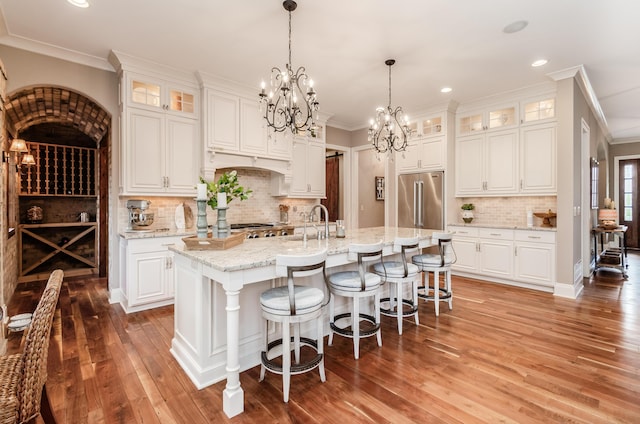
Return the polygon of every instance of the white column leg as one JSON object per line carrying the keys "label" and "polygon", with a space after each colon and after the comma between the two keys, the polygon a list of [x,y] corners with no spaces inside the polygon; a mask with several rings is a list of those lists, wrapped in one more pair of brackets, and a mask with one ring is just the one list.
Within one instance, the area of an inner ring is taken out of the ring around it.
{"label": "white column leg", "polygon": [[290,375],[291,361],[290,338],[291,340],[290,331],[290,323],[288,319],[283,320],[282,331],[283,345],[282,356],[282,366],[283,388],[283,394],[284,402],[287,403],[289,399]]}
{"label": "white column leg", "polygon": [[300,323],[295,323],[297,324],[293,324],[294,328],[294,345],[295,363],[298,364],[300,363]]}
{"label": "white column leg", "polygon": [[439,317],[439,286],[440,282],[439,277],[439,272],[435,270],[434,275],[434,295],[433,293],[434,301],[435,315]]}
{"label": "white column leg", "polygon": [[359,324],[360,320],[359,315],[359,297],[352,298],[353,302],[352,325],[353,336],[354,350],[354,355],[355,359],[359,359],[359,349],[360,333]]}
{"label": "white column leg", "polygon": [[227,381],[226,386],[223,392],[223,410],[228,417],[236,416],[244,411],[244,393],[239,380],[239,371],[240,367],[239,360],[239,325],[240,309],[239,300],[240,290],[225,290],[226,296],[227,337],[227,354],[226,363]]}
{"label": "white column leg", "polygon": [[402,334],[403,316],[402,311],[403,313],[403,302],[402,304],[403,296],[403,285],[400,281],[396,281],[396,305],[397,319],[398,331],[401,336]]}

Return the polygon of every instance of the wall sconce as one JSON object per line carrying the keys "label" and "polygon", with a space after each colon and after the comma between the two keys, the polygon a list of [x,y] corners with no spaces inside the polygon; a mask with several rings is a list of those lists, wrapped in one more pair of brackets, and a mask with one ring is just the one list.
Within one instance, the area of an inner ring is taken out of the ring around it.
{"label": "wall sconce", "polygon": [[21,166],[22,165],[30,166],[35,165],[35,160],[33,155],[29,153],[28,153],[24,155],[21,162]]}
{"label": "wall sconce", "polygon": [[[36,163],[32,155],[30,154],[24,139],[16,138],[12,140],[9,150],[9,153],[3,151],[3,160],[8,163],[10,163],[10,154],[12,151],[15,155],[15,160],[16,172],[18,172],[20,164],[18,158],[20,154],[24,154],[21,163],[25,165],[32,165]],[[26,156],[30,156],[30,158],[26,158]]]}

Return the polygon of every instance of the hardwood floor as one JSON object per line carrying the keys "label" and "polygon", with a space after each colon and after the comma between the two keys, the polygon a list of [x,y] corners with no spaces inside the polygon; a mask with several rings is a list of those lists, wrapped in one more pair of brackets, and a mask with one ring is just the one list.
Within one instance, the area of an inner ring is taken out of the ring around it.
{"label": "hardwood floor", "polygon": [[[198,392],[169,352],[173,329],[173,307],[168,307],[126,315],[118,305],[108,305],[104,279],[67,279],[63,287],[54,324],[50,354],[47,388],[58,423],[342,423],[498,423],[568,422],[577,423],[640,423],[640,255],[630,254],[629,280],[623,280],[618,272],[598,271],[598,276],[585,284],[584,294],[577,300],[559,298],[544,293],[454,277],[454,309],[450,312],[443,302],[439,319],[434,317],[432,304],[420,303],[420,327],[407,319],[402,337],[398,336],[393,318],[383,318],[383,347],[378,348],[373,337],[362,342],[360,360],[353,360],[351,340],[335,337],[334,345],[326,348],[327,381],[321,384],[317,372],[292,377],[290,402],[282,403],[281,377],[270,373],[262,383],[258,382],[259,366],[240,374],[245,393],[245,413],[229,420],[222,411],[221,397],[224,381]],[[33,311],[43,284],[29,283],[19,286],[10,306],[10,314]],[[15,334],[10,337],[10,351],[18,350],[21,336]]]}

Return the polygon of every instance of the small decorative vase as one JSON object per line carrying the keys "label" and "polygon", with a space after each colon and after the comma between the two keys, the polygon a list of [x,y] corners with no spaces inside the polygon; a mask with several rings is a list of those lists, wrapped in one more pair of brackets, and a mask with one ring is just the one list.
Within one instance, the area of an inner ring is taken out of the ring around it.
{"label": "small decorative vase", "polygon": [[474,217],[473,212],[470,210],[463,210],[462,213],[462,218],[465,223],[471,223]]}

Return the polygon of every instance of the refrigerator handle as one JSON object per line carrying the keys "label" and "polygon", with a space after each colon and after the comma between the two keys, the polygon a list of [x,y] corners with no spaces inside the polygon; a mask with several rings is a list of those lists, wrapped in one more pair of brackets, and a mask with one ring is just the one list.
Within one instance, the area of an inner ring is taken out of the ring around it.
{"label": "refrigerator handle", "polygon": [[419,187],[418,194],[419,197],[418,202],[418,206],[419,210],[418,215],[418,225],[421,229],[422,228],[424,224],[423,219],[423,198],[424,184],[423,180],[418,182]]}
{"label": "refrigerator handle", "polygon": [[414,213],[413,220],[413,224],[415,228],[418,224],[418,207],[419,203],[417,202],[418,196],[418,182],[414,180],[413,187],[413,215]]}

